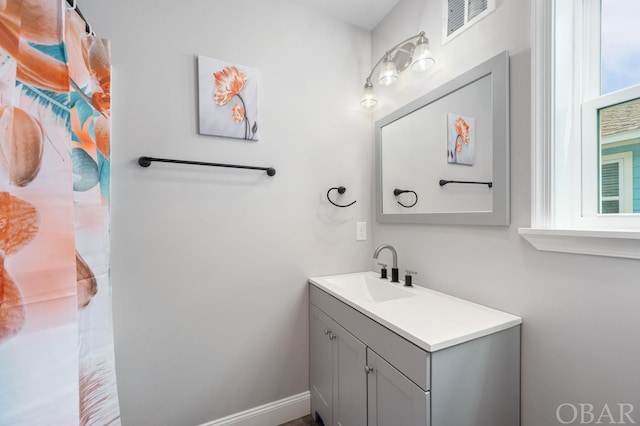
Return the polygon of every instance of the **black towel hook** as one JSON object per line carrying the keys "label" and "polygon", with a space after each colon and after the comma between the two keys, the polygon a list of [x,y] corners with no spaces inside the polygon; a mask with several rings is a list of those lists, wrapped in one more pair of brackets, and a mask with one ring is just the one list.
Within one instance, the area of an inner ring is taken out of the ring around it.
{"label": "black towel hook", "polygon": [[401,205],[402,207],[409,208],[413,207],[417,204],[418,200],[418,196],[416,192],[411,190],[404,190],[396,188],[393,193],[396,197],[404,193],[413,193],[415,197],[415,199],[414,203],[410,205],[406,205],[402,203],[402,202],[398,200],[397,203]]}
{"label": "black towel hook", "polygon": [[356,201],[354,201],[346,205],[341,205],[336,203],[330,199],[329,195],[332,190],[337,190],[339,194],[343,194],[346,192],[346,188],[344,186],[340,186],[338,187],[334,187],[330,188],[327,192],[327,198],[329,202],[335,206],[343,208],[348,207],[356,203]]}

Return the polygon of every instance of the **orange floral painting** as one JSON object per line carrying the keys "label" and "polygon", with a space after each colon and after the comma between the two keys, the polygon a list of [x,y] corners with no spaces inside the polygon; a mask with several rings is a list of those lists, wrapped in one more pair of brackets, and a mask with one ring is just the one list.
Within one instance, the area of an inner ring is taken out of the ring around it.
{"label": "orange floral painting", "polygon": [[475,161],[475,122],[474,118],[461,116],[457,114],[449,113],[447,119],[447,159],[448,163],[455,164],[473,165]]}
{"label": "orange floral painting", "polygon": [[257,75],[256,71],[249,67],[231,64],[217,59],[199,56],[198,61],[199,89],[199,134],[243,139],[248,140],[258,140]]}

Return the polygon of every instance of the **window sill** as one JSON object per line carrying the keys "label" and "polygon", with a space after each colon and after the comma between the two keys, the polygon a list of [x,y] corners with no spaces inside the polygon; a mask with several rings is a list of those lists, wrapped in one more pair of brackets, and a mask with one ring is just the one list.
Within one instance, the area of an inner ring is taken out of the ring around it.
{"label": "window sill", "polygon": [[587,230],[535,228],[519,228],[519,234],[538,250],[613,257],[640,259],[640,231]]}

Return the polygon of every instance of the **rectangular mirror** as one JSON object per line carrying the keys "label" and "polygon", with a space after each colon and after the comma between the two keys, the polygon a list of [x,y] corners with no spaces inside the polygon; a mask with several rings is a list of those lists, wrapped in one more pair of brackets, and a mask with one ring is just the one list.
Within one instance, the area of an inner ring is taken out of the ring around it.
{"label": "rectangular mirror", "polygon": [[378,222],[483,225],[509,225],[509,55],[505,51],[376,122],[375,128],[376,150],[376,210]]}

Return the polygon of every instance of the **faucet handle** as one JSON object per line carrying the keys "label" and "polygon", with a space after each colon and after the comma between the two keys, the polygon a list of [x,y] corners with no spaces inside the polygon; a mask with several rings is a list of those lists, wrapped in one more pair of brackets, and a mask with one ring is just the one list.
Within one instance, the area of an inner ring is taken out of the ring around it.
{"label": "faucet handle", "polygon": [[412,287],[412,275],[417,275],[417,271],[405,270],[405,282],[404,286],[407,286]]}
{"label": "faucet handle", "polygon": [[387,273],[387,265],[382,263],[379,263],[377,264],[381,266],[381,273],[380,278],[382,279],[386,279],[388,278]]}

